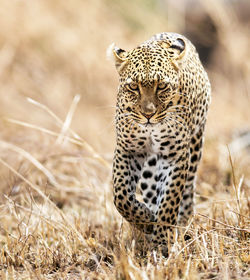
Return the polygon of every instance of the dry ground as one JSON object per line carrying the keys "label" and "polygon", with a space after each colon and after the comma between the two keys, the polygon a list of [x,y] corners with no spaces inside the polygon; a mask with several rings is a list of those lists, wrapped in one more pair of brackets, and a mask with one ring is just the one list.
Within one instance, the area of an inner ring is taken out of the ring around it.
{"label": "dry ground", "polygon": [[182,11],[168,1],[168,20],[162,6],[154,5],[165,1],[99,1],[62,1],[56,0],[16,1],[2,0],[0,10],[0,103],[1,113],[0,126],[1,130],[0,151],[0,279],[250,279],[250,151],[240,134],[250,130],[249,90],[250,52],[249,25],[240,21],[233,7],[223,5],[221,1],[203,1],[205,11],[210,15],[217,29],[218,39],[211,64],[207,67],[213,88],[213,99],[209,115],[203,159],[199,171],[197,194],[197,213],[193,218],[188,229],[191,239],[184,241],[181,235],[174,250],[168,259],[145,249],[143,243],[137,242],[137,235],[117,213],[112,203],[111,166],[115,139],[113,122],[117,76],[113,66],[105,59],[105,48],[114,41],[124,48],[132,47],[158,32],[167,31],[182,32],[183,25],[188,24],[179,19]]}

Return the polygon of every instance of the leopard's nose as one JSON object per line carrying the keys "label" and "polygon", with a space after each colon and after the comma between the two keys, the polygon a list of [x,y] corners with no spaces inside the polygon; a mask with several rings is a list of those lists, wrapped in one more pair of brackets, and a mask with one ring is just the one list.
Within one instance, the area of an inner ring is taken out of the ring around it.
{"label": "leopard's nose", "polygon": [[148,119],[149,119],[156,113],[142,113],[143,117],[144,116]]}
{"label": "leopard's nose", "polygon": [[149,119],[155,114],[156,110],[155,105],[151,102],[144,102],[141,107],[141,111],[142,115],[146,117],[148,119]]}

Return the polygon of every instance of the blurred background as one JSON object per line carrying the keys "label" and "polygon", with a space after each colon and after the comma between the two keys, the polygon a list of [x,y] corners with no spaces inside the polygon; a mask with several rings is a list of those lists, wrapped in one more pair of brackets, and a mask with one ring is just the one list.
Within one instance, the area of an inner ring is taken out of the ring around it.
{"label": "blurred background", "polygon": [[[0,256],[0,270],[3,264],[29,268],[29,263],[47,268],[48,263],[52,265],[51,272],[59,266],[54,257],[59,252],[59,265],[66,252],[73,252],[71,263],[75,263],[74,255],[85,258],[83,252],[89,246],[96,250],[97,243],[93,238],[98,237],[103,246],[112,248],[120,242],[119,230],[121,219],[114,208],[112,200],[111,169],[115,140],[114,118],[118,77],[114,65],[106,59],[106,50],[111,43],[128,50],[135,47],[155,34],[162,32],[176,32],[186,35],[196,46],[211,81],[212,89],[212,102],[209,113],[203,157],[197,182],[197,211],[230,224],[246,227],[244,223],[240,224],[238,217],[249,217],[250,161],[250,0],[244,0],[126,0],[73,0],[69,1],[51,0],[1,0],[0,11],[0,184],[0,247],[4,248]],[[71,227],[79,234],[69,242],[72,232]],[[30,233],[36,238],[26,242]],[[83,245],[82,237],[86,239],[88,246]],[[240,212],[242,216],[231,214]],[[196,225],[201,226],[200,219]]]}
{"label": "blurred background", "polygon": [[[212,104],[210,108],[203,165],[202,179],[214,185],[219,180],[228,180],[227,168],[221,173],[220,167],[227,165],[228,157],[227,144],[240,171],[244,165],[244,172],[250,173],[248,163],[249,158],[250,104],[250,2],[246,0],[199,1],[195,0],[136,0],[132,1],[112,0],[75,0],[71,1],[47,0],[26,1],[22,0],[2,0],[0,10],[0,78],[1,138],[26,150],[42,159],[48,155],[48,148],[52,153],[59,149],[55,138],[48,138],[48,134],[40,131],[44,129],[70,136],[69,127],[84,139],[104,159],[111,163],[115,144],[114,114],[118,76],[112,63],[106,59],[106,49],[113,42],[121,48],[130,49],[136,46],[156,33],[168,31],[184,34],[193,42],[208,73],[212,84]],[[1,151],[3,159],[17,166],[22,165],[22,160],[17,157],[16,152],[7,151],[5,145]],[[68,124],[62,128],[52,115],[56,115]],[[9,177],[4,168],[1,176]]]}

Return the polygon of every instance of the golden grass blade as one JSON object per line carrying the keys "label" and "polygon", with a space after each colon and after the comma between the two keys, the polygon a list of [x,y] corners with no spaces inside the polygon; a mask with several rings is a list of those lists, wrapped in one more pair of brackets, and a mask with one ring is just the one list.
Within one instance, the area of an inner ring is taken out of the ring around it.
{"label": "golden grass blade", "polygon": [[56,228],[60,228],[62,230],[68,230],[68,227],[62,223],[58,221],[54,220],[51,219],[53,218],[47,217],[45,216],[43,212],[42,214],[42,209],[39,210],[39,212],[37,212],[29,208],[23,206],[15,202],[9,197],[5,195],[4,194],[5,199],[10,203],[14,206],[13,207],[17,208],[26,212],[30,215],[33,215],[41,219],[47,223],[51,226]]}
{"label": "golden grass blade", "polygon": [[70,129],[70,126],[72,121],[73,115],[76,109],[77,105],[80,100],[80,95],[76,95],[73,99],[73,100],[69,109],[68,113],[64,122],[62,126],[60,134],[58,138],[57,137],[57,142],[58,144],[62,144],[63,141],[66,140],[64,137],[68,130],[69,131],[73,134],[73,135],[75,138],[80,139],[80,138],[75,132]]}
{"label": "golden grass blade", "polygon": [[[88,143],[81,139],[82,140],[77,140],[68,136],[64,136],[67,140],[68,141],[79,146],[81,146],[83,147],[92,154],[93,158],[97,159],[100,162],[107,168],[110,170],[111,169],[111,165],[97,153],[94,150]],[[31,128],[42,132],[48,134],[52,136],[59,137],[60,134],[56,132],[50,130],[25,122],[9,118],[5,118],[5,120],[11,123],[12,123],[29,128]]]}
{"label": "golden grass blade", "polygon": [[[33,104],[37,106],[45,111],[55,119],[60,126],[61,127],[63,127],[64,123],[57,115],[46,106],[45,105],[38,102],[30,98],[27,98],[28,101]],[[98,159],[107,166],[111,166],[94,150],[94,148],[85,141],[78,136],[75,132],[70,129],[69,130],[75,138],[81,140],[82,143],[84,143],[85,148],[92,153],[94,157]],[[77,97],[75,103],[78,99],[78,97]],[[74,110],[74,105],[73,108]],[[66,137],[65,139],[67,139]]]}
{"label": "golden grass blade", "polygon": [[183,251],[196,241],[201,238],[202,238],[203,235],[208,234],[215,231],[214,229],[207,231],[201,234],[189,242],[177,253],[175,257],[177,258]]}
{"label": "golden grass blade", "polygon": [[7,149],[9,149],[16,152],[28,160],[47,177],[50,183],[54,186],[58,188],[60,188],[59,184],[58,183],[52,173],[46,168],[35,158],[29,153],[23,149],[13,144],[0,140],[0,147]]}
{"label": "golden grass blade", "polygon": [[1,146],[4,148],[9,149],[19,154],[23,157],[27,159],[29,161],[39,170],[47,177],[51,185],[58,189],[58,191],[69,192],[78,192],[76,193],[84,192],[87,198],[88,193],[87,189],[91,189],[91,187],[86,185],[84,187],[82,184],[81,188],[73,187],[68,187],[58,183],[54,175],[43,165],[34,157],[28,152],[21,148],[13,144],[0,140],[0,148]]}
{"label": "golden grass blade", "polygon": [[36,106],[49,114],[52,118],[56,120],[57,124],[58,125],[60,126],[58,127],[62,127],[63,125],[63,121],[51,110],[45,105],[40,103],[37,101],[29,97],[27,97],[27,101],[32,104]]}
{"label": "golden grass blade", "polygon": [[88,246],[85,240],[79,232],[72,224],[67,218],[63,212],[40,190],[39,187],[34,184],[28,180],[21,174],[17,171],[11,166],[1,158],[0,159],[0,163],[6,167],[12,172],[19,178],[23,181],[32,189],[36,192],[47,202],[48,202],[51,207],[58,213],[66,224],[69,229],[73,231],[84,246],[86,246],[87,249],[88,247]]}
{"label": "golden grass blade", "polygon": [[196,215],[203,217],[210,220],[214,222],[225,226],[226,228],[224,229],[233,229],[237,231],[244,231],[248,233],[250,233],[250,227],[249,229],[245,228],[247,229],[237,227],[227,224],[226,224],[222,222],[211,218],[205,215],[200,213],[196,213]]}

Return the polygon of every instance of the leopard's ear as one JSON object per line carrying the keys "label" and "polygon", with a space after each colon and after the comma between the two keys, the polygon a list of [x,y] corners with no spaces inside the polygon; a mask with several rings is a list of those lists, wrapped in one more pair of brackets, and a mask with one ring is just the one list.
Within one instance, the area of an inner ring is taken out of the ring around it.
{"label": "leopard's ear", "polygon": [[172,63],[177,70],[183,65],[185,59],[183,59],[186,53],[186,44],[184,40],[181,38],[179,37],[175,39],[170,41],[171,42],[162,42],[161,45],[163,48],[167,48],[169,52],[171,59]]}
{"label": "leopard's ear", "polygon": [[180,59],[184,54],[185,53],[186,45],[184,40],[180,38],[178,38],[171,44],[170,48],[174,50],[176,50],[176,59]]}
{"label": "leopard's ear", "polygon": [[186,52],[186,45],[185,41],[181,38],[177,38],[171,45],[170,48],[174,51],[175,55],[173,58],[172,63],[174,67],[178,70],[183,67],[184,67],[185,63],[185,57],[184,59]]}
{"label": "leopard's ear", "polygon": [[115,62],[115,65],[118,72],[119,73],[125,65],[127,61],[127,57],[128,53],[126,51],[115,46],[114,42],[113,44],[110,45],[107,50],[107,57]]}
{"label": "leopard's ear", "polygon": [[168,49],[168,51],[171,51],[171,56],[176,59],[178,59],[182,57],[185,52],[186,46],[186,45],[185,41],[181,38],[174,38],[176,39],[170,41],[163,40],[159,42],[162,48]]}

